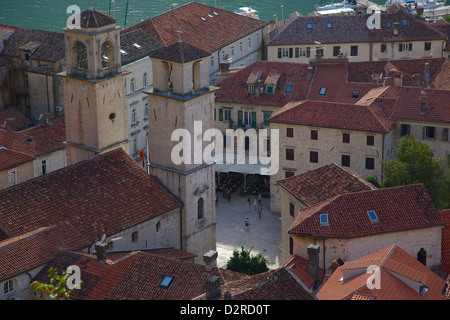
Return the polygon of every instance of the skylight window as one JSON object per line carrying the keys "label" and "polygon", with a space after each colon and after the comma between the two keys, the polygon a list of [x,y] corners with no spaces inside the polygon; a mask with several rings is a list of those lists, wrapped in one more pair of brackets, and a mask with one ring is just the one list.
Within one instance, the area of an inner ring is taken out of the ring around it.
{"label": "skylight window", "polygon": [[327,28],[330,29],[332,28],[332,23],[330,22],[327,23]]}
{"label": "skylight window", "polygon": [[353,98],[358,98],[360,93],[360,91],[359,90],[355,90],[354,92],[353,90],[352,97]]}
{"label": "skylight window", "polygon": [[378,218],[375,211],[373,210],[369,210],[371,211],[367,211],[367,213],[372,223],[373,222],[378,222]]}
{"label": "skylight window", "polygon": [[214,11],[214,13],[213,11],[214,15],[218,16],[219,14],[218,13]]}
{"label": "skylight window", "polygon": [[127,52],[121,49],[120,48],[121,55],[127,55]]}
{"label": "skylight window", "polygon": [[212,18],[214,17],[210,14],[207,15],[211,18]]}
{"label": "skylight window", "polygon": [[402,25],[404,26],[408,26],[408,20],[406,19],[402,19]]}
{"label": "skylight window", "polygon": [[200,18],[204,21],[205,21],[207,20],[203,17]]}
{"label": "skylight window", "polygon": [[292,91],[292,86],[290,85],[289,84],[286,88],[285,92],[287,93],[291,93]]}
{"label": "skylight window", "polygon": [[323,95],[322,96],[326,95],[327,88],[326,87],[322,87],[321,89],[320,87],[319,94],[319,95]]}
{"label": "skylight window", "polygon": [[323,225],[327,225],[329,224],[328,215],[329,214],[320,214],[320,224]]}
{"label": "skylight window", "polygon": [[312,29],[312,24],[310,23],[307,24],[307,29]]}
{"label": "skylight window", "polygon": [[166,288],[168,288],[172,281],[173,281],[173,277],[172,276],[168,276],[166,275],[160,283],[160,286]]}
{"label": "skylight window", "polygon": [[392,23],[388,21],[386,25],[387,25],[388,28],[391,28],[392,27]]}
{"label": "skylight window", "polygon": [[140,44],[135,43],[133,45],[139,50],[143,48],[139,45]]}

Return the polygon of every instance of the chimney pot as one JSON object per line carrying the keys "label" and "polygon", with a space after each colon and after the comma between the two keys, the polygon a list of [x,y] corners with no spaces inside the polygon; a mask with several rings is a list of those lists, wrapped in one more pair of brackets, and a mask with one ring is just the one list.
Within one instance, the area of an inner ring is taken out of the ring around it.
{"label": "chimney pot", "polygon": [[307,253],[309,258],[308,269],[308,273],[315,279],[315,283],[317,283],[319,279],[319,260],[320,246],[311,244],[307,247]]}
{"label": "chimney pot", "polygon": [[209,251],[203,255],[203,259],[205,263],[205,271],[207,272],[211,272],[215,266],[218,254],[218,252],[213,250],[211,250]]}
{"label": "chimney pot", "polygon": [[5,119],[5,121],[3,125],[4,128],[8,130],[15,131],[16,129],[16,118],[12,117],[13,118],[9,118]]}
{"label": "chimney pot", "polygon": [[95,248],[98,262],[99,261],[106,261],[106,244],[104,243],[97,242],[95,245]]}
{"label": "chimney pot", "polygon": [[221,291],[220,278],[216,276],[215,276],[207,280],[206,281],[206,300],[211,300],[216,299],[221,297]]}

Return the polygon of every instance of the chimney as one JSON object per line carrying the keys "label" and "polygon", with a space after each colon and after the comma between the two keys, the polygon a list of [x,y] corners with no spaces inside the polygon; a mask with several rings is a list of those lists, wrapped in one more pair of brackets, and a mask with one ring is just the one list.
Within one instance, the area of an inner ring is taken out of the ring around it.
{"label": "chimney", "polygon": [[308,274],[312,276],[315,280],[315,285],[316,285],[319,279],[319,260],[320,246],[311,244],[307,247],[307,253],[309,258],[308,269]]}
{"label": "chimney", "polygon": [[420,87],[420,79],[421,77],[419,73],[415,73],[417,74],[412,75],[411,80],[411,85],[414,87]]}
{"label": "chimney", "polygon": [[8,130],[15,131],[17,127],[16,122],[16,118],[12,117],[13,118],[9,118],[5,119],[5,121],[3,125],[4,128]]}
{"label": "chimney", "polygon": [[344,263],[345,262],[341,259],[340,258],[333,260],[333,261],[331,265],[330,264],[330,268],[332,272],[333,274],[334,272],[338,267],[343,265]]}
{"label": "chimney", "polygon": [[202,256],[205,263],[205,272],[210,273],[216,265],[216,262],[218,254],[217,251],[211,250]]}
{"label": "chimney", "polygon": [[260,98],[259,97],[261,93],[261,89],[262,81],[259,79],[258,78],[255,82],[254,86],[255,88],[254,95],[256,98]]}
{"label": "chimney", "polygon": [[220,278],[216,276],[215,276],[207,280],[206,281],[206,300],[210,300],[217,299],[221,297],[221,291]]}
{"label": "chimney", "polygon": [[98,261],[106,261],[106,244],[101,242],[96,242],[95,247],[97,258]]}
{"label": "chimney", "polygon": [[313,65],[310,64],[308,67],[307,71],[307,75],[306,79],[309,80],[311,80],[313,76],[313,72],[314,68]]}
{"label": "chimney", "polygon": [[231,300],[232,295],[231,294],[229,291],[226,291],[224,294],[224,300]]}

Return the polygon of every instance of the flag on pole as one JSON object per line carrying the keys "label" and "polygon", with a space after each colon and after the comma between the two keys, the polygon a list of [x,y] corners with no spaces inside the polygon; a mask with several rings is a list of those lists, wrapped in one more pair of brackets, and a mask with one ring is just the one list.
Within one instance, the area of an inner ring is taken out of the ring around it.
{"label": "flag on pole", "polygon": [[139,155],[142,161],[144,169],[145,167],[144,152],[144,147],[139,153]]}

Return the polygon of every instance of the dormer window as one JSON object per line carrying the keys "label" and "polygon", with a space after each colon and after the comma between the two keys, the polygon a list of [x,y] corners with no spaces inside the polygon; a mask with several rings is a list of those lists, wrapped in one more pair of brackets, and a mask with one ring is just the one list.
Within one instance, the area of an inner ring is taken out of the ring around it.
{"label": "dormer window", "polygon": [[248,88],[248,92],[250,93],[254,93],[255,91],[255,86],[253,85],[249,85]]}
{"label": "dormer window", "polygon": [[30,61],[30,54],[29,53],[25,53],[24,55],[25,61]]}
{"label": "dormer window", "polygon": [[269,93],[273,93],[274,91],[273,86],[267,86],[266,88],[266,92]]}

